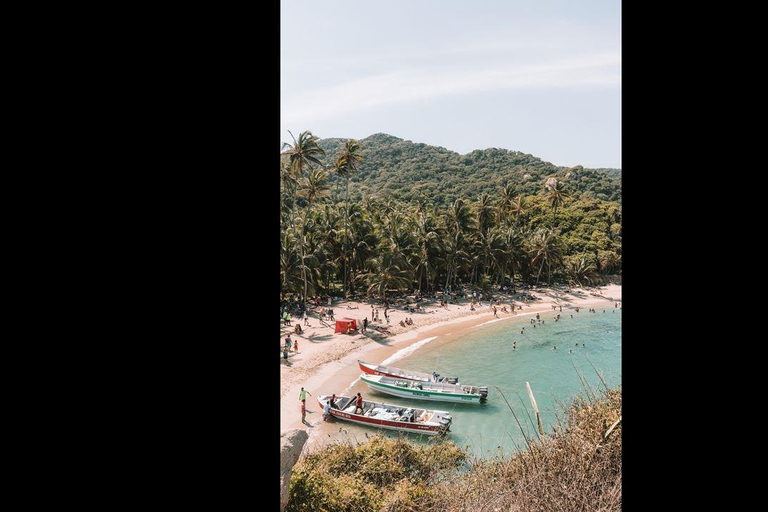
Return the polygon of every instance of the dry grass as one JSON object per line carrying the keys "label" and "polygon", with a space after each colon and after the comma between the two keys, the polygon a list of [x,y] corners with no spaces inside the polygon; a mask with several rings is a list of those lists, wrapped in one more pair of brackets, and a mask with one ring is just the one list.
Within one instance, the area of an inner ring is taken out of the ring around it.
{"label": "dry grass", "polygon": [[579,397],[563,408],[558,427],[540,440],[530,438],[527,450],[510,457],[470,460],[468,455],[449,441],[424,446],[412,444],[403,439],[390,439],[379,436],[357,447],[342,444],[329,446],[304,459],[294,469],[288,511],[402,511],[439,512],[480,511],[617,511],[621,509],[621,422],[605,440],[604,434],[621,415],[621,391],[617,389],[589,393]]}

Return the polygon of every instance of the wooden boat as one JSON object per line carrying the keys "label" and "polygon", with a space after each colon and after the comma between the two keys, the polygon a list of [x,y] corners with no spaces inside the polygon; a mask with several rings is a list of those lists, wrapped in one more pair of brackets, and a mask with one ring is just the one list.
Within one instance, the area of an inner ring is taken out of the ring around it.
{"label": "wooden boat", "polygon": [[463,403],[479,403],[486,400],[488,388],[484,386],[463,385],[440,382],[424,382],[399,378],[389,377],[382,375],[370,375],[363,373],[359,378],[368,385],[371,390],[400,397],[413,399]]}
{"label": "wooden boat", "polygon": [[[363,414],[355,414],[355,397],[341,396],[337,395],[336,400],[337,409],[332,407],[329,412],[334,418],[359,424],[393,430],[430,435],[436,435],[445,434],[449,429],[452,422],[452,417],[448,412],[442,411],[407,407],[363,400]],[[332,395],[322,395],[317,399],[322,408]]]}
{"label": "wooden boat", "polygon": [[358,360],[359,367],[365,373],[373,375],[380,375],[402,379],[406,379],[423,382],[442,382],[454,384],[458,384],[458,377],[446,377],[440,376],[437,372],[429,373],[404,370],[398,368],[387,366],[365,363]]}

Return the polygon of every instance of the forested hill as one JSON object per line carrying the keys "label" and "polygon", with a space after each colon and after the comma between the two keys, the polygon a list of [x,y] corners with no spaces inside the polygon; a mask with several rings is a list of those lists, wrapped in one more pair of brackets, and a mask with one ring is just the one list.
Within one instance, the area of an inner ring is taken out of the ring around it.
{"label": "forested hill", "polygon": [[[543,189],[547,178],[553,176],[574,192],[598,199],[621,202],[621,169],[588,169],[577,166],[573,168],[556,166],[529,154],[497,148],[478,150],[462,155],[444,148],[409,141],[386,134],[379,133],[360,140],[363,163],[358,173],[350,178],[350,199],[359,199],[363,194],[385,196],[410,202],[423,198],[438,205],[447,205],[460,197],[473,202],[484,192],[494,197],[506,184],[515,184],[519,192],[528,195],[535,195]],[[331,167],[346,138],[319,139],[318,144],[326,153],[325,166]],[[337,177],[333,176],[330,184],[335,185]]]}

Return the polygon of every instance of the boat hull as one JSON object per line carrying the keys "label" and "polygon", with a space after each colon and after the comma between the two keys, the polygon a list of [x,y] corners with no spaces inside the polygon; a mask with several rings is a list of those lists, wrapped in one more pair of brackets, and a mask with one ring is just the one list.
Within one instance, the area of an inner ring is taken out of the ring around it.
{"label": "boat hull", "polygon": [[[449,429],[451,421],[449,417],[447,425],[443,425],[436,423],[426,423],[410,422],[369,417],[336,409],[330,409],[331,416],[340,420],[347,421],[362,425],[404,432],[408,432],[433,436],[447,433]],[[323,408],[328,397],[324,396],[318,398],[319,405]],[[443,415],[447,413],[440,411]]]}
{"label": "boat hull", "polygon": [[366,383],[371,390],[394,396],[411,399],[458,403],[480,403],[482,397],[478,395],[451,393],[447,393],[399,387],[371,381],[361,376],[361,380]]}

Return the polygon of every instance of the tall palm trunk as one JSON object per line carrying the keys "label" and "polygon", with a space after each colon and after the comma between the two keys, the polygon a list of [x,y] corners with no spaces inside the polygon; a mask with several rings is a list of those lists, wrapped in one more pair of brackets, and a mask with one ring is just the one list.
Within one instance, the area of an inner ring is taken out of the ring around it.
{"label": "tall palm trunk", "polygon": [[[304,247],[304,236],[299,237],[296,219],[297,208],[296,197],[298,193],[298,186],[294,192],[294,199],[292,213],[292,221],[295,239],[299,243],[301,268],[302,272],[303,286],[303,303],[306,311],[307,297],[307,282]],[[302,233],[304,230],[304,226],[302,226]]]}
{"label": "tall palm trunk", "polygon": [[343,296],[346,297],[347,291],[347,277],[348,273],[347,254],[347,241],[349,234],[349,220],[348,197],[348,183],[349,179],[347,175],[345,186],[345,232],[343,248]]}
{"label": "tall palm trunk", "polygon": [[540,268],[537,274],[536,282],[536,286],[540,285],[539,284],[539,280],[542,269],[543,271],[544,261],[543,257],[542,260]]}

